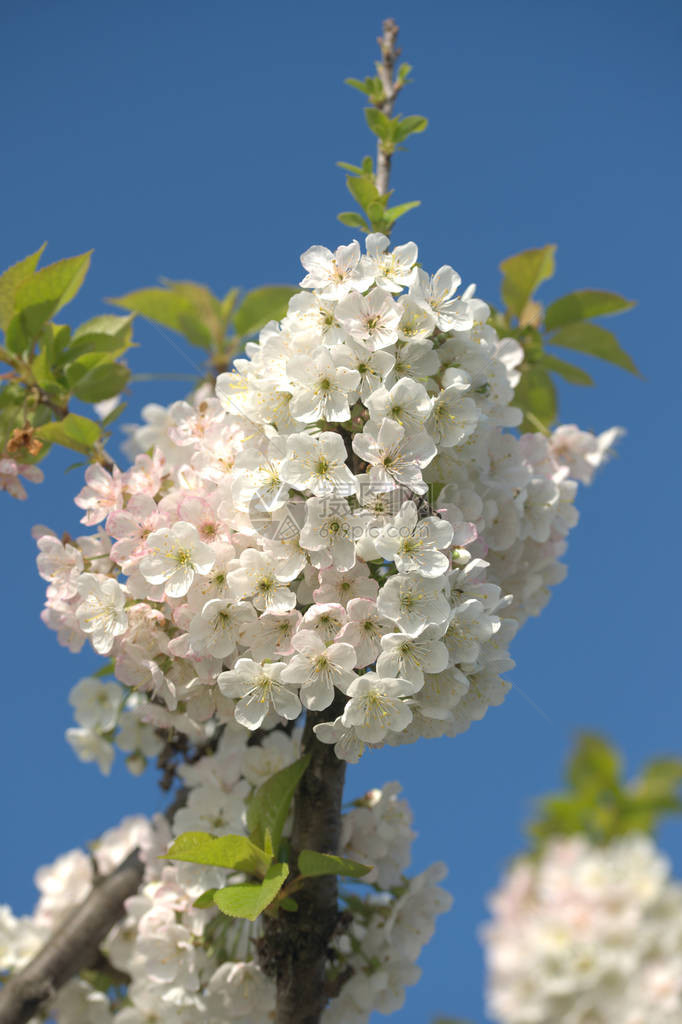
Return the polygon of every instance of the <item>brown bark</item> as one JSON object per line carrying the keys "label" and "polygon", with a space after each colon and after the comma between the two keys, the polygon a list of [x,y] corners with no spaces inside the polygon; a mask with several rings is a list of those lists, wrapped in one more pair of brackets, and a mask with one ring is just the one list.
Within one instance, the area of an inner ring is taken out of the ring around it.
{"label": "brown bark", "polygon": [[[306,880],[295,896],[298,906],[297,912],[280,912],[277,918],[266,919],[264,936],[259,945],[259,959],[264,970],[277,980],[277,999],[276,1024],[317,1024],[329,997],[325,981],[330,939],[339,923],[336,876],[324,876]],[[342,797],[346,764],[336,756],[333,746],[320,743],[313,733],[314,724],[336,718],[346,701],[340,694],[333,705],[323,712],[307,712],[302,751],[311,754],[311,761],[300,783],[295,799],[290,864],[295,866],[300,850],[309,849],[327,853],[337,853],[340,839]]]}
{"label": "brown bark", "polygon": [[7,980],[0,991],[0,1024],[26,1024],[46,1000],[54,996],[60,988],[80,971],[94,965],[100,957],[99,946],[115,923],[124,916],[124,900],[137,891],[142,880],[144,867],[135,849],[118,868],[98,881],[85,901],[73,911],[29,964],[21,971]]}

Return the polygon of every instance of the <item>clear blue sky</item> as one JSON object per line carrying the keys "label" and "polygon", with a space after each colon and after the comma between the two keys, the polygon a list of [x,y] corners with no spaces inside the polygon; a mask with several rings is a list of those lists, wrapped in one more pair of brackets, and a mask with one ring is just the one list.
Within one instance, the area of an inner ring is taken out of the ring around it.
{"label": "clear blue sky", "polygon": [[[548,299],[583,286],[617,290],[639,301],[635,311],[613,323],[647,379],[643,382],[609,367],[596,367],[597,388],[563,391],[563,419],[597,429],[620,423],[629,431],[618,458],[580,498],[582,522],[571,537],[568,577],[539,621],[530,622],[514,646],[517,691],[463,737],[374,754],[350,772],[351,795],[395,777],[402,781],[416,814],[415,869],[439,857],[448,861],[455,906],[423,958],[424,976],[395,1022],[423,1024],[446,1010],[483,1023],[481,955],[474,932],[503,865],[518,849],[532,797],[555,785],[576,728],[591,725],[620,743],[633,770],[654,753],[682,752],[679,638],[679,273],[679,120],[681,7],[672,0],[549,3],[493,0],[454,2],[228,3],[120,0],[115,4],[5,0],[1,12],[3,121],[1,265],[6,266],[48,239],[52,259],[95,247],[93,270],[69,315],[79,322],[103,310],[102,298],[153,283],[160,275],[206,281],[216,289],[299,280],[298,254],[313,242],[334,246],[350,237],[334,216],[350,206],[335,160],[355,161],[370,149],[358,95],[342,85],[344,77],[368,72],[381,19],[390,14],[401,24],[404,56],[415,68],[415,82],[400,100],[401,111],[429,115],[431,127],[397,158],[393,181],[399,202],[421,197],[423,206],[404,220],[396,240],[416,239],[426,267],[450,263],[487,298],[498,296],[498,260],[523,248],[557,241],[559,274],[546,289]],[[62,736],[71,719],[66,695],[74,681],[98,665],[95,655],[64,652],[38,619],[44,587],[35,570],[30,524],[45,521],[59,531],[78,527],[72,496],[81,484],[78,473],[63,474],[69,455],[47,462],[48,480],[24,505],[0,499],[4,543],[2,772],[6,812],[0,896],[23,913],[33,904],[32,869],[118,821],[128,811],[152,811],[162,804],[152,777],[134,781],[120,763],[109,780],[76,761]],[[186,359],[150,326],[140,323],[131,362],[135,371],[186,371]],[[180,385],[140,385],[130,406],[178,397]],[[682,828],[668,825],[662,838],[682,875]]]}

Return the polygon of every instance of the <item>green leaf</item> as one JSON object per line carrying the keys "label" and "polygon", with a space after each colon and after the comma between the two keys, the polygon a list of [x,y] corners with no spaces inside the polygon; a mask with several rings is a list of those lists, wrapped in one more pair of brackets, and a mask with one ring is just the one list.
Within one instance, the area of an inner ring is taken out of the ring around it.
{"label": "green leaf", "polygon": [[391,142],[393,138],[393,122],[383,112],[374,107],[367,107],[365,110],[365,115],[368,126],[373,133],[384,142]]}
{"label": "green leaf", "polygon": [[91,251],[83,254],[56,262],[37,271],[30,277],[24,280],[14,294],[14,311],[20,314],[24,331],[31,338],[37,335],[44,323],[73,298],[80,288],[89,268]]}
{"label": "green leaf", "polygon": [[559,375],[569,382],[577,385],[586,386],[594,386],[594,381],[591,376],[580,368],[571,363],[567,362],[547,353],[543,353],[538,362],[539,365]]}
{"label": "green leaf", "polygon": [[51,345],[45,342],[38,354],[31,362],[31,372],[36,382],[40,388],[50,394],[54,394],[65,389],[55,377],[54,371],[55,361]]}
{"label": "green leaf", "polygon": [[239,295],[239,288],[232,288],[225,295],[220,304],[222,318],[223,316],[224,329],[227,327],[233,312],[235,304]]}
{"label": "green leaf", "polygon": [[536,365],[525,368],[516,390],[513,404],[522,409],[526,418],[521,426],[521,430],[533,432],[541,428],[548,429],[556,419],[557,411],[557,400],[554,385],[546,370]]}
{"label": "green leaf", "polygon": [[121,297],[107,300],[112,304],[129,310],[185,336],[193,344],[204,349],[211,350],[212,336],[210,330],[200,319],[193,303],[184,295],[171,289],[154,287],[131,292]]}
{"label": "green leaf", "polygon": [[283,910],[290,912],[296,912],[298,909],[298,904],[296,900],[292,897],[286,897],[281,899],[279,903],[279,907]]}
{"label": "green leaf", "polygon": [[118,395],[126,386],[129,380],[131,372],[129,368],[121,364],[107,361],[94,366],[80,377],[77,383],[73,384],[73,392],[77,398],[90,403],[95,403]]}
{"label": "green leaf", "polygon": [[84,354],[92,352],[107,353],[111,360],[115,359],[132,346],[132,324],[135,314],[131,314],[127,316],[119,316],[112,314],[104,314],[88,321],[79,326],[74,333],[71,342],[63,353],[62,361],[74,361]]}
{"label": "green leaf", "polygon": [[212,337],[215,347],[221,341],[225,330],[226,320],[219,300],[206,285],[191,281],[176,281],[162,278],[162,283],[176,293],[188,300],[194,308],[199,319],[208,329]]}
{"label": "green leaf", "polygon": [[193,906],[199,909],[203,909],[211,907],[214,905],[214,894],[219,891],[217,888],[210,888],[203,893],[194,901]]}
{"label": "green leaf", "polygon": [[235,331],[242,337],[255,334],[269,321],[282,319],[287,310],[289,300],[299,289],[286,285],[274,285],[259,288],[248,292],[233,315],[232,319]]}
{"label": "green leaf", "polygon": [[421,201],[411,201],[391,208],[386,209],[384,212],[385,217],[391,225],[399,218],[411,210],[421,205]]}
{"label": "green leaf", "polygon": [[63,446],[88,455],[101,435],[101,429],[99,424],[93,420],[74,413],[70,413],[61,420],[45,424],[36,429],[36,433],[39,438],[50,443],[58,443]]}
{"label": "green leaf", "polygon": [[399,120],[393,131],[393,140],[397,143],[404,141],[409,135],[422,132],[428,127],[428,118],[418,115],[410,115]]}
{"label": "green leaf", "polygon": [[636,375],[641,376],[631,357],[622,349],[614,334],[604,328],[589,322],[578,322],[559,329],[547,338],[548,343],[586,353],[602,359],[620,367]]}
{"label": "green leaf", "polygon": [[542,282],[553,276],[555,268],[554,256],[557,245],[551,244],[541,248],[527,250],[511,256],[501,262],[500,267],[503,274],[502,297],[510,313],[519,317],[528,301]]}
{"label": "green leaf", "polygon": [[337,166],[355,175],[361,175],[364,173],[363,168],[356,165],[354,165],[341,161],[337,162]]}
{"label": "green leaf", "polygon": [[231,835],[216,837],[204,832],[186,832],[179,836],[172,844],[165,857],[171,859],[241,871],[261,877],[266,873],[272,861],[272,857],[245,836]]}
{"label": "green leaf", "polygon": [[591,790],[618,787],[622,771],[622,762],[616,749],[597,734],[588,734],[581,737],[567,767],[567,780],[575,790],[587,789]]}
{"label": "green leaf", "polygon": [[364,232],[368,232],[370,230],[364,218],[358,213],[350,211],[338,214],[337,219],[343,224],[352,228],[358,228]]}
{"label": "green leaf", "polygon": [[615,293],[597,290],[586,289],[573,292],[556,300],[548,306],[545,317],[545,326],[547,330],[551,330],[574,323],[589,319],[596,316],[614,314],[627,311],[633,308],[635,303]]}
{"label": "green leaf", "polygon": [[14,302],[16,291],[24,281],[32,276],[46,246],[44,242],[41,248],[10,267],[0,275],[0,328],[6,332],[14,311]]}
{"label": "green leaf", "polygon": [[[358,177],[347,177],[346,182],[347,188],[362,208],[366,210],[370,203],[377,201],[381,201],[373,175],[366,175],[364,174]],[[384,202],[386,201],[386,197],[384,197]]]}
{"label": "green leaf", "polygon": [[370,80],[369,79],[364,82],[355,78],[346,78],[343,83],[369,96],[371,90],[371,85],[368,84]]}
{"label": "green leaf", "polygon": [[268,870],[262,883],[248,883],[232,885],[219,890],[214,895],[214,903],[224,914],[253,921],[270,905],[277,895],[289,874],[288,864],[274,863]]}
{"label": "green leaf", "polygon": [[255,791],[247,807],[247,825],[252,841],[261,847],[264,843],[265,830],[270,829],[273,850],[278,850],[282,832],[295,791],[311,760],[308,754],[273,775]]}
{"label": "green leaf", "polygon": [[368,866],[352,860],[335,855],[322,853],[311,850],[301,850],[298,859],[298,868],[301,875],[305,877],[314,877],[324,875],[339,875],[357,878],[364,876],[372,870],[372,866]]}
{"label": "green leaf", "polygon": [[412,66],[406,63],[402,63],[398,69],[396,77],[398,82],[404,85],[406,82],[408,77],[412,70]]}
{"label": "green leaf", "polygon": [[120,401],[110,413],[101,420],[101,424],[103,428],[107,428],[113,424],[121,415],[125,410],[127,406],[126,402]]}

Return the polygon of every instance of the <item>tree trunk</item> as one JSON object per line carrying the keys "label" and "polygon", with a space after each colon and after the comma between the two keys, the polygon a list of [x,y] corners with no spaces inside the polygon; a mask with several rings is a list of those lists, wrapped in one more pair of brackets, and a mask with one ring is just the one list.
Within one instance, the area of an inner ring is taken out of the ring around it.
{"label": "tree trunk", "polygon": [[[298,906],[297,912],[281,911],[276,919],[266,919],[264,936],[259,945],[259,957],[262,968],[277,981],[277,1024],[317,1024],[329,997],[325,982],[329,942],[339,922],[336,875],[307,879],[295,896]],[[315,724],[335,718],[342,710],[346,700],[339,694],[333,705],[323,712],[307,712],[302,753],[310,753],[311,761],[299,785],[294,804],[294,821],[291,842],[292,850],[290,862],[294,871],[299,852],[305,848],[326,853],[338,853],[341,825],[341,807],[346,764],[336,756],[333,746],[320,743],[312,732]]]}

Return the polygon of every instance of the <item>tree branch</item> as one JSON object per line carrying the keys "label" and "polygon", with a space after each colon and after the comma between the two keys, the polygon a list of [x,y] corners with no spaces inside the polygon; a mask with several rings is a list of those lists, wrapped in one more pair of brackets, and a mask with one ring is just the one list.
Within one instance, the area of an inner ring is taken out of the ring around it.
{"label": "tree branch", "polygon": [[[325,982],[329,944],[340,918],[337,900],[337,876],[323,876],[306,880],[296,895],[297,912],[280,912],[278,918],[265,918],[265,931],[258,948],[260,965],[277,983],[277,1009],[276,1024],[318,1024],[329,995]],[[342,711],[345,701],[343,695],[338,695],[331,707],[322,712],[307,712],[303,741],[303,753],[311,753],[311,762],[299,785],[295,800],[290,863],[295,866],[301,849],[309,849],[329,853],[338,853],[341,828],[341,807],[346,763],[337,757],[332,746],[319,742],[313,731],[314,724],[334,718]]]}
{"label": "tree branch", "polygon": [[[54,997],[58,990],[82,970],[95,966],[101,957],[99,946],[113,926],[125,915],[124,901],[138,891],[144,875],[144,865],[140,858],[139,850],[135,848],[119,866],[110,873],[97,879],[91,892],[48,939],[33,959],[17,975],[11,975],[0,989],[0,1024],[26,1024],[36,1013],[44,1002]],[[187,801],[187,790],[181,787],[172,803],[163,814],[171,822],[176,811]]]}
{"label": "tree branch", "polygon": [[[395,64],[401,52],[396,45],[399,28],[393,19],[389,18],[383,22],[383,35],[377,38],[381,52],[381,60],[376,63],[378,76],[381,82],[383,91],[383,100],[375,105],[388,117],[392,116],[395,100],[403,85],[395,79]],[[377,142],[376,181],[377,190],[381,194],[386,194],[388,190],[392,156],[392,150],[386,149],[380,138]]]}
{"label": "tree branch", "polygon": [[99,946],[115,923],[124,916],[124,901],[138,890],[143,877],[144,866],[136,849],[112,872],[98,881],[85,901],[73,911],[33,959],[22,971],[8,979],[0,990],[0,1024],[26,1024],[37,1012],[45,1001],[54,996],[61,987],[82,969],[93,966],[99,958]]}

